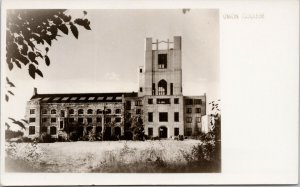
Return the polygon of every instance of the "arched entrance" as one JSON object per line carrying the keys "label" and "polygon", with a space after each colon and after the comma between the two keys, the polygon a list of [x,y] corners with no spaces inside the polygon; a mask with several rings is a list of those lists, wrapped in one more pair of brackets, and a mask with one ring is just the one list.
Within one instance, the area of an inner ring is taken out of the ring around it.
{"label": "arched entrance", "polygon": [[162,126],[162,127],[159,128],[159,137],[162,138],[167,138],[168,136],[167,130],[168,131],[167,127]]}
{"label": "arched entrance", "polygon": [[115,136],[119,136],[120,138],[121,134],[121,128],[119,127],[115,127],[114,130],[114,134]]}

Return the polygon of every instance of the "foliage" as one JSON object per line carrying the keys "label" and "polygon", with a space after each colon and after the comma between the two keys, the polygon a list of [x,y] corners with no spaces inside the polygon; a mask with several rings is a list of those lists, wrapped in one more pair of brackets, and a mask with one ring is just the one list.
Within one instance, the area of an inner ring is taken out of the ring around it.
{"label": "foliage", "polygon": [[210,123],[212,127],[212,131],[215,136],[215,140],[221,140],[221,121],[220,104],[220,100],[216,100],[218,101],[213,101],[208,104],[211,106],[211,112],[210,117],[211,115],[211,119]]}
{"label": "foliage", "polygon": [[[25,129],[25,124],[28,124],[28,121],[24,119],[18,120],[13,119],[15,118],[8,117],[10,118],[7,118],[11,120],[13,124],[16,124],[20,127],[25,130],[26,128]],[[11,126],[7,123],[5,123],[7,127],[8,130],[10,127]]]}
{"label": "foliage", "polygon": [[23,132],[18,130],[19,131],[14,131],[7,129],[9,130],[5,130],[5,139],[17,138],[23,136],[24,133]]}
{"label": "foliage", "polygon": [[38,142],[43,143],[53,143],[54,141],[54,139],[52,139],[50,134],[48,134],[45,132],[43,132],[40,137],[40,141]]}
{"label": "foliage", "polygon": [[144,128],[143,121],[141,117],[142,116],[137,116],[132,119],[132,128],[133,136],[133,140],[138,140],[142,141],[145,140],[145,136],[144,132],[145,134]]}

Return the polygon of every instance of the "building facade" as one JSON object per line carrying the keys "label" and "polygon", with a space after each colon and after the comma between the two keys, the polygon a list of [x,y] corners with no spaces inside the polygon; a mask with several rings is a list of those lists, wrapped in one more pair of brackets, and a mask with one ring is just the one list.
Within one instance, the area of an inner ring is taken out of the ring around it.
{"label": "building facade", "polygon": [[[145,47],[145,65],[139,68],[139,88],[138,92],[126,93],[93,93],[71,94],[38,94],[35,88],[32,98],[28,101],[26,111],[26,118],[29,122],[25,134],[30,138],[38,137],[43,133],[49,134],[54,138],[58,138],[71,132],[73,127],[77,127],[78,134],[82,136],[90,132],[101,133],[106,137],[127,135],[131,134],[132,125],[129,119],[138,118],[142,120],[146,135],[152,137],[169,138],[180,135],[190,136],[198,134],[203,128],[201,119],[206,113],[206,96],[183,96],[182,79],[182,57],[181,36],[174,36],[173,42],[167,41],[157,41],[153,42],[151,38],[146,38]],[[160,48],[161,43],[167,46],[163,49]]]}

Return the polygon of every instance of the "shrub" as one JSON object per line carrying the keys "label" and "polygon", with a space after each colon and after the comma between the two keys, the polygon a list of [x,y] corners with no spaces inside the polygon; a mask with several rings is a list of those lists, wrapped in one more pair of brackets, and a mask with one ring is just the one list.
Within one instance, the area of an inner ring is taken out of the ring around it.
{"label": "shrub", "polygon": [[44,133],[41,134],[40,138],[40,142],[43,143],[51,143],[55,142],[55,139],[52,138],[51,135],[44,132]]}
{"label": "shrub", "polygon": [[70,135],[69,139],[72,141],[78,141],[79,137],[78,133],[75,131],[74,131],[70,133]]}
{"label": "shrub", "polygon": [[22,142],[24,142],[28,143],[33,142],[33,139],[32,139],[28,137],[23,137],[22,140]]}
{"label": "shrub", "polygon": [[23,132],[18,130],[19,131],[5,130],[5,139],[17,138],[22,136],[25,134]]}

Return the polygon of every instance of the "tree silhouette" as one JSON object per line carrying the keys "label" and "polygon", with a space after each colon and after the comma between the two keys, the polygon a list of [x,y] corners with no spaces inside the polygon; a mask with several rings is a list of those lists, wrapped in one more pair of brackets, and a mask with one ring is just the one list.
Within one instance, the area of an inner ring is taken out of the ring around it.
{"label": "tree silhouette", "polygon": [[[87,12],[83,10],[83,17],[74,19],[66,13],[66,9],[12,9],[7,11],[6,36],[6,62],[7,66],[10,71],[16,66],[21,69],[28,69],[28,73],[31,78],[35,79],[36,75],[43,77],[43,73],[38,67],[40,63],[44,63],[48,66],[50,66],[50,60],[48,53],[54,39],[56,40],[63,35],[68,35],[69,29],[77,40],[79,36],[78,26],[83,27],[88,30],[91,30],[89,20],[85,18]],[[9,102],[9,95],[14,95],[11,89],[16,85],[6,76],[6,89],[5,100]],[[23,128],[24,126],[23,122],[10,118],[13,122]]]}

